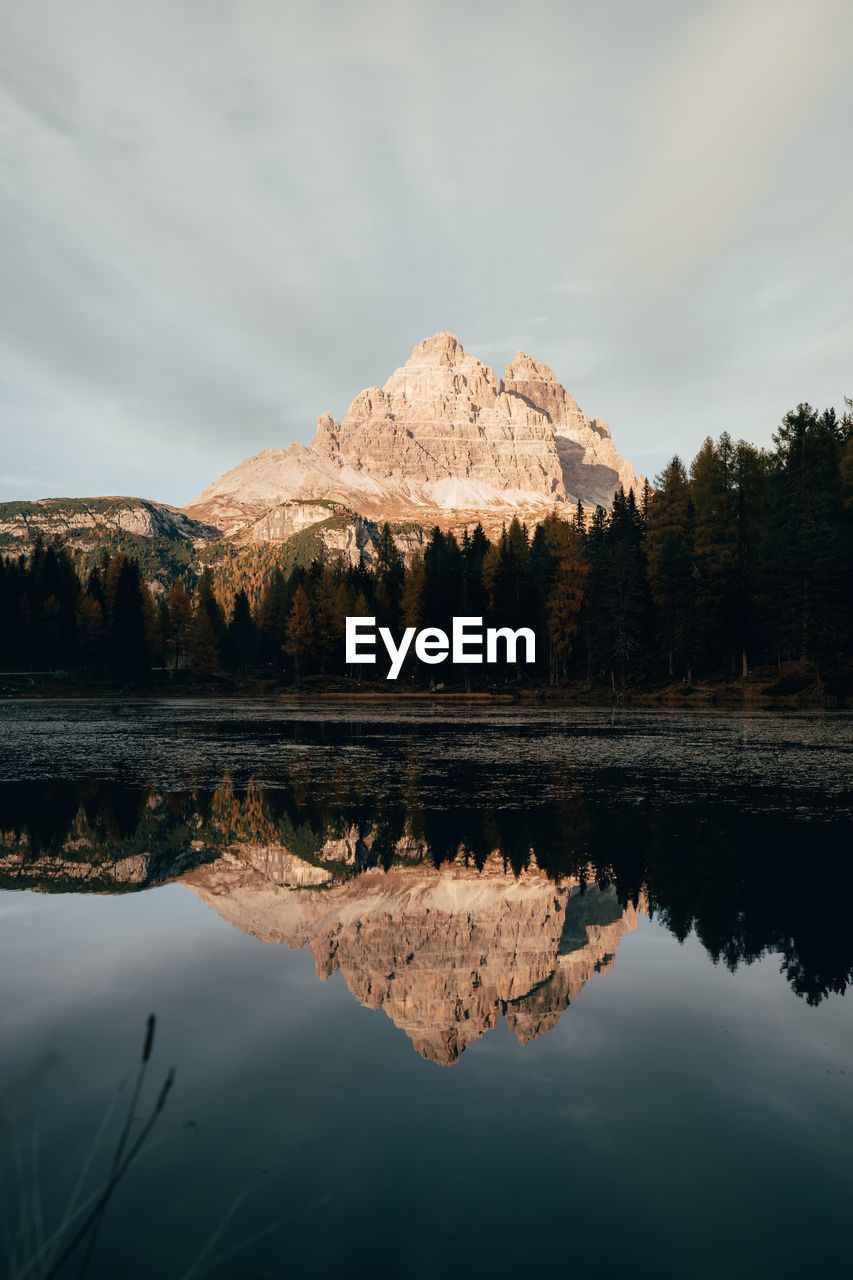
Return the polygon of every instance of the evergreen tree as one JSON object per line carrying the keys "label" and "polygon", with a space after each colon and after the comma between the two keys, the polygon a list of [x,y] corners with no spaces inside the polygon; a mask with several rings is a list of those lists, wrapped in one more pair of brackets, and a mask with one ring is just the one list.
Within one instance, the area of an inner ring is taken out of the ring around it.
{"label": "evergreen tree", "polygon": [[546,612],[549,642],[549,684],[555,684],[560,673],[565,679],[568,664],[581,624],[581,614],[585,593],[588,571],[581,534],[574,525],[549,517],[543,526],[543,538],[553,559],[553,571],[549,579]]}
{"label": "evergreen tree", "polygon": [[738,533],[732,496],[734,449],[729,435],[723,432],[716,446],[710,438],[706,438],[691,467],[691,497],[694,509],[693,547],[697,574],[695,603],[697,624],[702,638],[703,658],[706,666],[734,669],[737,646],[735,620],[736,598],[734,591],[738,545]]}
{"label": "evergreen tree", "polygon": [[423,623],[425,612],[426,569],[423,555],[419,552],[415,552],[405,577],[402,599],[403,626],[408,627],[414,626],[419,629]]}
{"label": "evergreen tree", "polygon": [[199,601],[194,614],[190,636],[189,657],[189,667],[195,674],[210,675],[219,671],[221,657],[216,635],[209,612]]}
{"label": "evergreen tree", "polygon": [[224,611],[217,599],[214,589],[213,573],[210,567],[205,567],[198,582],[197,597],[197,608],[203,609],[208,615],[220,655],[224,651],[227,629]]}
{"label": "evergreen tree", "polygon": [[643,547],[644,521],[632,491],[626,495],[621,486],[614,498],[613,510],[604,537],[603,582],[606,595],[605,622],[608,660],[610,664],[611,680],[615,687],[615,674],[618,670],[621,685],[624,689],[629,668],[641,658],[648,645],[651,620],[651,605]]}
{"label": "evergreen tree", "polygon": [[91,671],[96,672],[102,668],[104,661],[104,622],[101,602],[87,590],[78,596],[76,611],[78,650],[78,657],[82,664]]}
{"label": "evergreen tree", "polygon": [[832,412],[820,416],[806,403],[785,416],[774,438],[777,447],[771,478],[772,500],[771,542],[774,549],[771,577],[771,615],[783,645],[802,659],[812,658],[823,660],[837,652],[840,619],[843,615],[842,585],[837,568],[844,558],[842,527],[844,510],[841,465],[843,430]]}
{"label": "evergreen tree", "polygon": [[172,586],[168,601],[168,625],[167,640],[170,653],[172,657],[175,670],[179,670],[188,653],[193,623],[193,607],[180,577]]}
{"label": "evergreen tree", "polygon": [[285,630],[287,618],[287,584],[281,568],[276,564],[262,593],[258,614],[259,647],[262,658],[269,663],[279,660],[285,637]]}
{"label": "evergreen tree", "polygon": [[390,525],[386,521],[379,531],[373,568],[374,592],[374,601],[378,625],[389,626],[395,633],[399,627],[402,615],[402,597],[404,581],[404,570],[403,559],[393,537]]}
{"label": "evergreen tree", "polygon": [[293,601],[293,607],[286,628],[285,651],[294,656],[295,674],[298,681],[311,653],[316,640],[316,633],[309,599],[304,587],[300,582],[296,589]]}
{"label": "evergreen tree", "polygon": [[695,655],[695,618],[696,572],[693,549],[694,515],[688,476],[677,454],[655,481],[656,489],[646,500],[648,576],[652,598],[656,607],[669,677],[674,676],[677,667],[686,671],[689,682]]}
{"label": "evergreen tree", "polygon": [[256,642],[256,630],[251,611],[249,599],[246,591],[242,589],[236,593],[228,627],[227,648],[228,660],[230,664],[244,674],[254,657]]}
{"label": "evergreen tree", "polygon": [[118,678],[134,681],[144,679],[149,667],[142,577],[137,562],[122,553],[118,553],[110,559],[107,574],[107,596],[109,605],[108,624],[108,653],[110,669]]}
{"label": "evergreen tree", "polygon": [[610,665],[611,635],[611,614],[612,608],[608,576],[608,515],[601,505],[596,507],[583,539],[584,548],[588,570],[586,598],[582,609],[581,619],[587,660],[587,684],[591,686],[594,678],[605,674]]}
{"label": "evergreen tree", "polygon": [[472,532],[465,531],[461,548],[462,570],[462,606],[465,616],[485,617],[488,609],[488,593],[484,580],[484,562],[490,545],[481,524],[477,523]]}
{"label": "evergreen tree", "polygon": [[760,643],[763,591],[761,573],[761,560],[767,510],[768,486],[768,460],[766,455],[741,440],[736,446],[732,471],[732,493],[735,527],[737,536],[731,592],[730,636],[735,652],[739,656],[741,675],[746,678],[749,667],[749,656]]}

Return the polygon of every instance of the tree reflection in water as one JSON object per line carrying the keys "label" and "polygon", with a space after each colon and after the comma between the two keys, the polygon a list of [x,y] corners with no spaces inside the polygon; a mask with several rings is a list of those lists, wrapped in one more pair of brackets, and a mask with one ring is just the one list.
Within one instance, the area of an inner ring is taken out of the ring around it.
{"label": "tree reflection in water", "polygon": [[[303,766],[283,767],[273,783],[225,777],[215,789],[193,783],[167,791],[103,780],[7,783],[0,786],[0,887],[48,892],[129,892],[180,879],[240,928],[262,915],[266,935],[295,946],[310,945],[321,974],[340,966],[356,996],[391,1013],[402,989],[418,1009],[409,1030],[422,1052],[449,1062],[503,1010],[523,1040],[548,1028],[591,974],[610,964],[619,940],[645,911],[682,940],[694,931],[712,958],[732,970],[775,952],[791,988],[811,1004],[845,991],[853,978],[853,940],[848,925],[853,883],[848,824],[838,818],[822,822],[728,804],[599,799],[556,777],[530,799],[493,795],[485,766],[467,765],[459,786],[466,803],[441,806],[410,760],[403,758],[392,782],[380,788],[355,772],[344,789],[306,776]],[[457,1012],[448,1031],[448,1000]],[[340,923],[344,908],[356,931]],[[430,1006],[442,1027],[430,1028]],[[447,975],[465,972],[464,985]]]}

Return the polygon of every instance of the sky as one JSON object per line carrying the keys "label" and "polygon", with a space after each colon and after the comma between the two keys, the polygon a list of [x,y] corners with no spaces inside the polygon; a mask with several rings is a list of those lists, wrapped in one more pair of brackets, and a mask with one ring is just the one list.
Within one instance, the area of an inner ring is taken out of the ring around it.
{"label": "sky", "polygon": [[652,478],[676,451],[689,462],[705,437],[724,431],[766,446],[784,413],[804,399],[821,408],[853,394],[853,80],[849,73],[853,10],[849,0],[527,0],[452,0],[0,0],[0,500],[129,494],[182,506],[230,467],[265,448],[310,442],[321,412],[340,418],[362,387],[383,383],[423,337],[447,329],[500,374],[519,348],[546,362],[587,413],[609,421],[617,449]]}

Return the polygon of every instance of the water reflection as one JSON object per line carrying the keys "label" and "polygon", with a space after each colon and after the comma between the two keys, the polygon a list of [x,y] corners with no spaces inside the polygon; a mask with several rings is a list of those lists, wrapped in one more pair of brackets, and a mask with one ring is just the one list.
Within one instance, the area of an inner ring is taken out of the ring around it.
{"label": "water reflection", "polygon": [[377,791],[352,776],[344,793],[337,781],[309,780],[297,760],[271,783],[226,777],[217,788],[187,783],[170,791],[100,779],[62,782],[21,781],[0,786],[0,888],[55,892],[124,893],[178,880],[228,922],[263,941],[310,948],[321,979],[340,969],[355,998],[371,1008],[382,1008],[425,1058],[448,1064],[503,1017],[523,1044],[551,1029],[588,980],[612,965],[619,942],[646,912],[682,940],[694,929],[710,955],[733,970],[769,952],[780,955],[781,969],[793,990],[814,1005],[853,981],[853,950],[848,905],[853,887],[848,824],[838,820],[800,824],[791,815],[702,802],[677,805],[595,798],[576,782],[549,787],[528,802],[497,797],[476,776],[465,779],[466,802],[441,807],[410,761],[400,762],[400,785]]}

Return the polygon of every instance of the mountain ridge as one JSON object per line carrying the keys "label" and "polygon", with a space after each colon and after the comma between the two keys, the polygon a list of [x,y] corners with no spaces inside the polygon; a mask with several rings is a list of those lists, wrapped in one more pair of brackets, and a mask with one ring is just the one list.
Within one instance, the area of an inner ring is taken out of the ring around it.
{"label": "mountain ridge", "polygon": [[184,559],[223,539],[240,549],[255,544],[282,544],[313,528],[326,555],[370,560],[375,528],[386,522],[405,532],[394,538],[405,556],[421,545],[433,525],[458,534],[479,522],[493,539],[514,516],[533,525],[553,511],[569,517],[578,502],[589,511],[599,504],[609,509],[617,487],[641,491],[644,481],[615,450],[607,423],[584,413],[547,365],[519,350],[501,377],[446,331],[420,341],[410,356],[382,385],[361,390],[339,422],[326,412],[320,415],[312,443],[265,449],[232,468],[181,509],[149,499],[115,496],[0,503],[0,554],[15,555],[36,536],[61,535],[72,551],[88,560],[105,545],[141,555],[156,575],[159,559],[147,546],[163,543],[161,560]]}

